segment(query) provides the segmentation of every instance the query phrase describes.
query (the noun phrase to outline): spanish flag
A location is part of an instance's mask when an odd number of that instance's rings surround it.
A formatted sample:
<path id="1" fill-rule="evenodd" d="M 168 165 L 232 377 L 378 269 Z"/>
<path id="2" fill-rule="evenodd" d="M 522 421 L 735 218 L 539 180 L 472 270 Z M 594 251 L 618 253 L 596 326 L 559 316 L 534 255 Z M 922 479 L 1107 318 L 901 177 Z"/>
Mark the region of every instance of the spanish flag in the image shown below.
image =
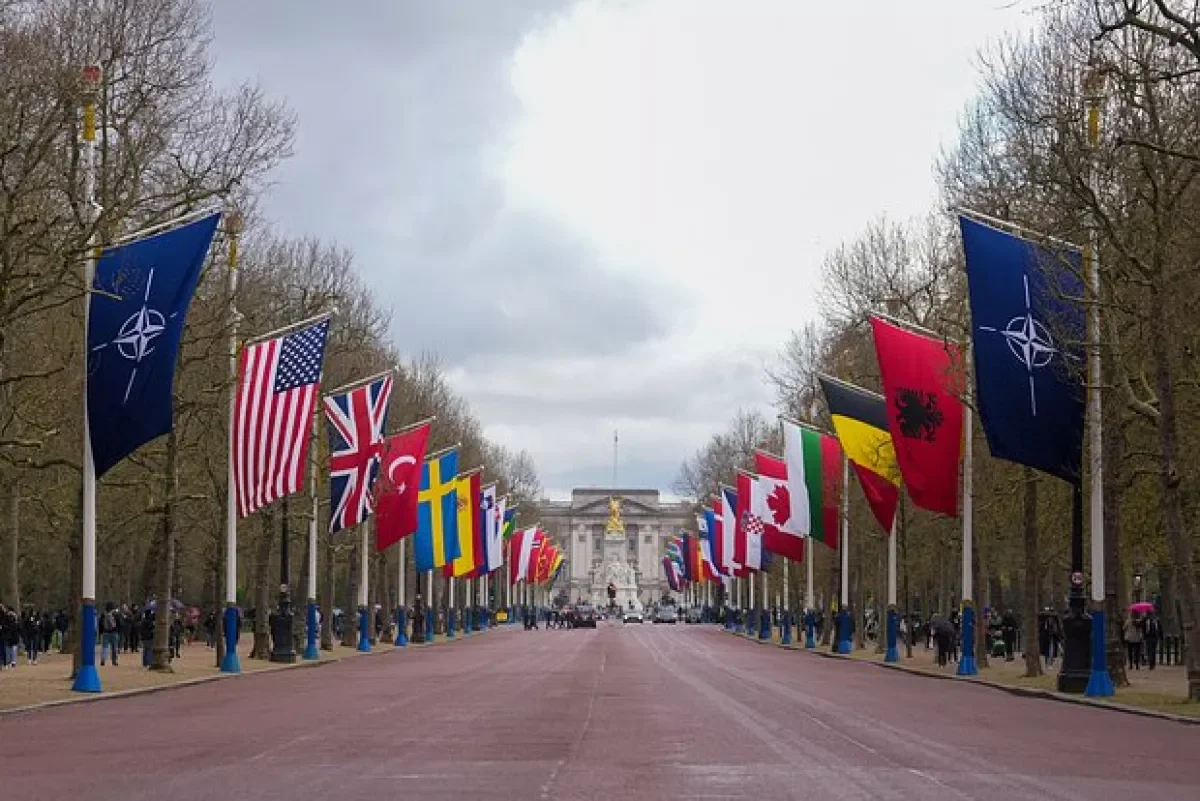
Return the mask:
<path id="1" fill-rule="evenodd" d="M 480 524 L 479 503 L 481 491 L 481 476 L 482 468 L 477 468 L 467 473 L 459 475 L 456 481 L 457 509 L 457 533 L 458 555 L 451 563 L 444 565 L 443 574 L 447 577 L 459 577 L 470 576 L 476 568 L 476 546 Z"/>
<path id="2" fill-rule="evenodd" d="M 854 468 L 872 511 L 885 532 L 890 535 L 899 495 L 900 475 L 893 442 L 889 431 L 886 404 L 882 396 L 827 376 L 819 377 L 838 439 L 845 455 Z"/>
<path id="3" fill-rule="evenodd" d="M 426 460 L 423 465 L 418 500 L 418 529 L 415 536 L 414 547 L 417 571 L 425 571 L 443 567 L 459 556 L 458 544 L 457 463 L 458 453 L 456 448 L 450 448 L 436 454 Z"/>

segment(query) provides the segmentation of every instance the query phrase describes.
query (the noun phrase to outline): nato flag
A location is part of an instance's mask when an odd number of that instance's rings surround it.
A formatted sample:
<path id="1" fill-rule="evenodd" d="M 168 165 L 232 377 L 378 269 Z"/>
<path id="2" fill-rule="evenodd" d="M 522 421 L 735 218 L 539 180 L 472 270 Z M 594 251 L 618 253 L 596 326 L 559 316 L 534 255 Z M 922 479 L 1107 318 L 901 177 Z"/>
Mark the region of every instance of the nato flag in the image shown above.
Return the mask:
<path id="1" fill-rule="evenodd" d="M 1083 256 L 1078 250 L 1040 245 L 966 217 L 960 217 L 972 316 L 974 360 L 979 415 L 992 455 L 1054 475 L 1074 483 L 1080 480 L 1086 393 L 1082 384 L 1084 312 L 1079 302 L 1068 299 L 1082 297 L 1081 269 Z"/>
<path id="2" fill-rule="evenodd" d="M 97 478 L 143 444 L 171 430 L 173 376 L 184 320 L 220 216 L 213 214 L 174 229 L 105 250 L 96 264 L 94 287 L 99 291 L 91 296 L 87 338 L 87 406 L 90 435 Z"/>

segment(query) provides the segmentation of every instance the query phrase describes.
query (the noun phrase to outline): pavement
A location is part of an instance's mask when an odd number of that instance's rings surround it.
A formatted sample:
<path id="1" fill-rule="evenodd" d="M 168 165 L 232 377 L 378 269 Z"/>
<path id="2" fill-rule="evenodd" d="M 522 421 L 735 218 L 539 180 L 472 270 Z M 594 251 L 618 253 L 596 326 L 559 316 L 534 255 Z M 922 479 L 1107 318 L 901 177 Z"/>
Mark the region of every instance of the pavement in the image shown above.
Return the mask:
<path id="1" fill-rule="evenodd" d="M 969 683 L 938 681 L 848 660 L 808 658 L 781 648 L 762 647 L 710 627 L 602 624 L 595 630 L 524 632 L 511 627 L 436 647 L 410 648 L 303 670 L 263 673 L 97 703 L 63 705 L 0 717 L 0 787 L 10 798 L 116 800 L 275 799 L 602 799 L 606 801 L 666 799 L 1054 799 L 1058 801 L 1147 798 L 1163 801 L 1200 798 L 1200 727 L 1002 693 Z"/>

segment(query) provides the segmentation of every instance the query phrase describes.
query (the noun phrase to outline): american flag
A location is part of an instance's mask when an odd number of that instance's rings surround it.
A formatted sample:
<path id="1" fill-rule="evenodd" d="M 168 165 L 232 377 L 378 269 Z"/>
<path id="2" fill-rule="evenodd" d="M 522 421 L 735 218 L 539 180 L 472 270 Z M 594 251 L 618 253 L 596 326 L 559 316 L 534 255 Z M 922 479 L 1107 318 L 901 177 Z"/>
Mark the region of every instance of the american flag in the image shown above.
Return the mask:
<path id="1" fill-rule="evenodd" d="M 350 527 L 365 520 L 373 509 L 371 488 L 380 466 L 388 406 L 394 378 L 389 374 L 343 393 L 326 396 L 323 401 L 329 430 L 330 448 L 331 501 L 330 532 Z"/>
<path id="2" fill-rule="evenodd" d="M 238 513 L 243 518 L 280 497 L 297 492 L 300 488 L 309 445 L 312 415 L 317 398 L 329 323 L 327 318 L 295 331 L 249 346 L 242 352 L 234 413 L 233 467 Z"/>

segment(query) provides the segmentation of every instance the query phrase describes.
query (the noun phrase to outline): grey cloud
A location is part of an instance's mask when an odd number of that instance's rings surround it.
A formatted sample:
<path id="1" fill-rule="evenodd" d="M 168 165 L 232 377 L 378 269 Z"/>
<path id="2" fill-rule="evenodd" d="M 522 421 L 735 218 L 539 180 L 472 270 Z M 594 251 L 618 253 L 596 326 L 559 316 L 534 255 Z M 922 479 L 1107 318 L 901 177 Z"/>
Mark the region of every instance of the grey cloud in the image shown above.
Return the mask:
<path id="1" fill-rule="evenodd" d="M 285 96 L 300 117 L 296 157 L 284 167 L 267 209 L 285 231 L 335 238 L 354 249 L 359 270 L 393 314 L 393 337 L 403 353 L 436 352 L 448 366 L 468 364 L 506 353 L 530 357 L 618 351 L 662 334 L 667 326 L 657 289 L 648 282 L 605 274 L 584 244 L 548 222 L 509 208 L 486 157 L 497 152 L 518 109 L 509 84 L 509 61 L 524 36 L 570 3 L 560 0 L 528 2 L 359 2 L 352 14 L 336 4 L 314 0 L 219 3 L 214 14 L 218 68 L 225 80 L 259 79 L 270 94 Z"/>

